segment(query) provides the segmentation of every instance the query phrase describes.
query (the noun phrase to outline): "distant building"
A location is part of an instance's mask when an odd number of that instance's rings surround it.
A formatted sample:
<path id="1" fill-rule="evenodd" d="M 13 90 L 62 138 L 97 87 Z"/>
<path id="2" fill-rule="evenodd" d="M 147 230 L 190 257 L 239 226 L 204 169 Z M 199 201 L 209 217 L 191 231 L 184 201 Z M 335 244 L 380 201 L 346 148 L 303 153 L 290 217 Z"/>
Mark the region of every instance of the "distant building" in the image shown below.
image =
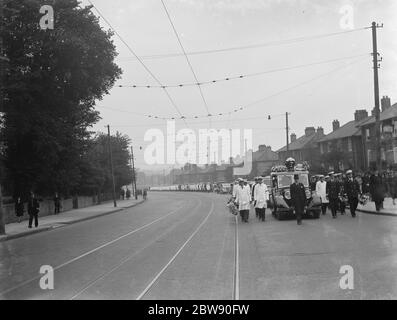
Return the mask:
<path id="1" fill-rule="evenodd" d="M 304 135 L 298 138 L 296 136 L 293 132 L 290 137 L 289 149 L 287 152 L 287 147 L 285 146 L 277 151 L 280 162 L 284 163 L 287 158 L 292 157 L 299 163 L 307 161 L 312 169 L 316 171 L 321 169 L 319 168 L 320 158 L 320 154 L 317 142 L 324 137 L 324 129 L 320 127 L 316 130 L 315 127 L 306 127 Z"/>
<path id="2" fill-rule="evenodd" d="M 359 170 L 364 170 L 365 168 L 364 152 L 363 141 L 359 125 L 368 119 L 368 112 L 365 110 L 357 110 L 354 115 L 354 120 L 347 123 L 341 126 L 338 120 L 334 120 L 332 124 L 333 131 L 318 141 L 321 158 L 321 166 L 326 171 L 334 170 L 340 172 L 350 169 Z"/>
<path id="3" fill-rule="evenodd" d="M 253 168 L 251 173 L 251 177 L 260 176 L 266 176 L 270 174 L 271 168 L 279 162 L 279 157 L 276 151 L 272 151 L 271 146 L 261 145 L 258 147 L 258 151 L 253 152 Z"/>
<path id="4" fill-rule="evenodd" d="M 377 169 L 397 168 L 397 104 L 391 105 L 390 97 L 384 96 L 381 100 L 381 111 L 380 115 L 381 129 L 381 152 L 382 168 Z M 363 139 L 363 155 L 366 169 L 372 169 L 376 167 L 376 143 L 375 120 L 374 109 L 372 115 L 359 125 Z"/>

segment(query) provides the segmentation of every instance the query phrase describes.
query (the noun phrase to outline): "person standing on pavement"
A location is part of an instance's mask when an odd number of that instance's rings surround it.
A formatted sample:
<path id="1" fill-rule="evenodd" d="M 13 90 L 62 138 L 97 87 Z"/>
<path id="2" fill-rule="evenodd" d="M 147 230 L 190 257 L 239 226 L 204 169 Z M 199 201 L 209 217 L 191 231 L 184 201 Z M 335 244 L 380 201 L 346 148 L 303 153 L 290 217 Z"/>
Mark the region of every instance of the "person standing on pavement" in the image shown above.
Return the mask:
<path id="1" fill-rule="evenodd" d="M 382 179 L 377 170 L 376 170 L 372 176 L 371 175 L 370 184 L 370 191 L 372 199 L 375 203 L 376 210 L 378 213 L 383 206 L 384 196 L 384 188 Z"/>
<path id="2" fill-rule="evenodd" d="M 254 201 L 255 209 L 258 213 L 258 216 L 260 220 L 265 221 L 265 217 L 267 205 L 267 202 L 269 198 L 269 194 L 268 190 L 267 185 L 263 183 L 263 179 L 262 177 L 258 177 L 258 183 L 257 183 L 255 188 L 254 189 Z"/>
<path id="3" fill-rule="evenodd" d="M 127 188 L 126 193 L 126 197 L 128 201 L 131 197 L 131 191 Z"/>
<path id="4" fill-rule="evenodd" d="M 353 179 L 353 174 L 352 170 L 348 170 L 346 173 L 347 177 L 344 188 L 344 192 L 345 192 L 347 196 L 351 214 L 354 219 L 356 216 L 356 211 L 358 204 L 359 200 L 360 188 L 359 184 L 357 180 Z"/>
<path id="5" fill-rule="evenodd" d="M 40 205 L 38 200 L 33 192 L 31 192 L 30 195 L 28 202 L 28 206 L 29 222 L 29 228 L 32 228 L 33 219 L 34 219 L 36 229 L 38 226 L 38 217 Z"/>
<path id="6" fill-rule="evenodd" d="M 18 219 L 18 223 L 20 223 L 23 215 L 24 215 L 24 204 L 21 199 L 21 197 L 18 197 L 15 202 L 15 213 Z"/>
<path id="7" fill-rule="evenodd" d="M 320 198 L 322 202 L 321 208 L 322 210 L 322 214 L 325 216 L 328 203 L 328 200 L 326 194 L 326 189 L 327 183 L 328 182 L 324 181 L 324 177 L 325 176 L 321 175 L 319 180 L 316 185 L 316 193 Z"/>
<path id="8" fill-rule="evenodd" d="M 124 200 L 125 198 L 125 191 L 122 187 L 120 191 L 121 200 Z"/>
<path id="9" fill-rule="evenodd" d="M 292 206 L 293 206 L 297 220 L 297 224 L 300 225 L 302 224 L 302 217 L 304 213 L 306 205 L 306 201 L 307 201 L 305 188 L 303 184 L 299 182 L 299 175 L 297 174 L 295 175 L 294 176 L 294 183 L 290 185 L 290 190 Z"/>
<path id="10" fill-rule="evenodd" d="M 335 219 L 337 216 L 337 211 L 340 191 L 339 184 L 335 179 L 334 175 L 334 171 L 329 173 L 330 179 L 328 183 L 327 181 L 326 188 L 326 193 L 329 200 L 331 212 L 332 212 L 332 217 Z"/>
<path id="11" fill-rule="evenodd" d="M 251 200 L 251 195 L 250 188 L 246 183 L 245 185 L 245 181 L 241 179 L 239 183 L 239 187 L 237 188 L 236 197 L 236 201 L 238 204 L 240 214 L 242 221 L 248 223 L 250 206 Z"/>
<path id="12" fill-rule="evenodd" d="M 53 200 L 54 204 L 54 213 L 55 215 L 60 213 L 60 211 L 61 201 L 59 196 L 58 193 L 55 193 Z"/>

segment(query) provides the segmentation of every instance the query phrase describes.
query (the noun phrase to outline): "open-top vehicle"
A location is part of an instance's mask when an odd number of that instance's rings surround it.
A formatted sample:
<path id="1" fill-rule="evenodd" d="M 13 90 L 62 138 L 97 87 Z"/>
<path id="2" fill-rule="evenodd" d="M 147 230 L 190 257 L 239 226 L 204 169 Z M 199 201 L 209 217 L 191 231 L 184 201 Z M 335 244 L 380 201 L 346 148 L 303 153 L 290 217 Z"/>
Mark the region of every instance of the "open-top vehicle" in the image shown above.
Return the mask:
<path id="1" fill-rule="evenodd" d="M 282 220 L 295 218 L 295 214 L 291 199 L 290 188 L 291 185 L 294 181 L 294 175 L 299 175 L 299 181 L 304 185 L 306 194 L 306 209 L 303 216 L 305 218 L 313 218 L 317 219 L 320 217 L 321 207 L 321 198 L 311 191 L 309 185 L 309 172 L 306 170 L 295 170 L 298 168 L 294 166 L 293 170 L 288 170 L 286 166 L 284 170 L 279 168 L 279 170 L 272 172 L 271 176 L 273 185 L 271 190 L 270 199 L 270 206 L 272 209 L 272 213 L 278 220 Z"/>

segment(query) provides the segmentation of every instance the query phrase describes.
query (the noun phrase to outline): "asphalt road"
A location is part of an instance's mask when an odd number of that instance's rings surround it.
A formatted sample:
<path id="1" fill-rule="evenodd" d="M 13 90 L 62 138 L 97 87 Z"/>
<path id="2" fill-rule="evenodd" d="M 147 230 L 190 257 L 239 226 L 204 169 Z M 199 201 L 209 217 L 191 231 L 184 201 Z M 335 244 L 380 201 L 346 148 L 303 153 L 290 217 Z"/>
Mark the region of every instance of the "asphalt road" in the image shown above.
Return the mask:
<path id="1" fill-rule="evenodd" d="M 230 214 L 225 206 L 226 196 L 197 193 L 156 193 L 152 192 L 147 203 L 117 213 L 22 238 L 0 243 L 0 299 L 247 299 L 397 299 L 397 218 L 393 217 L 359 214 L 355 220 L 348 215 L 332 220 L 329 213 L 318 220 L 304 220 L 303 225 L 299 227 L 295 221 L 278 221 L 272 218 L 268 209 L 266 222 L 258 222 L 252 209 L 249 224 L 243 224 Z M 40 268 L 43 264 L 54 267 L 54 290 L 44 290 L 40 288 Z M 340 289 L 340 268 L 345 265 L 351 266 L 354 273 L 354 289 Z"/>

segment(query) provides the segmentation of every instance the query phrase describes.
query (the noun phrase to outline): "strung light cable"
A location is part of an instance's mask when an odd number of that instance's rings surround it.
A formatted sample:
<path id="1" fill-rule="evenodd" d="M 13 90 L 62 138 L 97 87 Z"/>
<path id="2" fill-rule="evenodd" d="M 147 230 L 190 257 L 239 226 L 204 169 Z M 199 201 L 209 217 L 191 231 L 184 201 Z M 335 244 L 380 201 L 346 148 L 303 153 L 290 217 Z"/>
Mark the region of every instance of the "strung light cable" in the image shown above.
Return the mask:
<path id="1" fill-rule="evenodd" d="M 180 88 L 196 86 L 200 87 L 202 86 L 214 84 L 229 81 L 259 76 L 279 72 L 286 71 L 308 67 L 313 66 L 325 64 L 352 59 L 370 55 L 368 54 L 362 54 L 358 55 L 333 59 L 317 62 L 312 63 L 293 66 L 289 67 L 285 67 L 267 70 L 261 72 L 251 73 L 235 76 L 229 76 L 208 81 L 189 83 L 185 83 L 159 86 L 157 85 L 117 85 L 117 87 L 124 88 L 142 88 L 153 89 L 176 88 Z"/>
<path id="2" fill-rule="evenodd" d="M 153 119 L 167 120 L 171 120 L 200 119 L 211 117 L 223 117 L 238 113 L 265 101 L 293 90 L 297 88 L 326 77 L 330 75 L 353 65 L 364 60 L 362 59 L 357 59 L 352 62 L 331 70 L 327 72 L 299 83 L 255 101 L 245 105 L 246 106 L 239 106 L 227 112 L 223 112 L 215 114 L 202 115 L 190 116 L 178 116 L 170 117 L 155 115 L 143 114 L 126 110 L 122 110 L 103 106 L 100 107 L 107 108 L 113 110 L 132 114 Z"/>

